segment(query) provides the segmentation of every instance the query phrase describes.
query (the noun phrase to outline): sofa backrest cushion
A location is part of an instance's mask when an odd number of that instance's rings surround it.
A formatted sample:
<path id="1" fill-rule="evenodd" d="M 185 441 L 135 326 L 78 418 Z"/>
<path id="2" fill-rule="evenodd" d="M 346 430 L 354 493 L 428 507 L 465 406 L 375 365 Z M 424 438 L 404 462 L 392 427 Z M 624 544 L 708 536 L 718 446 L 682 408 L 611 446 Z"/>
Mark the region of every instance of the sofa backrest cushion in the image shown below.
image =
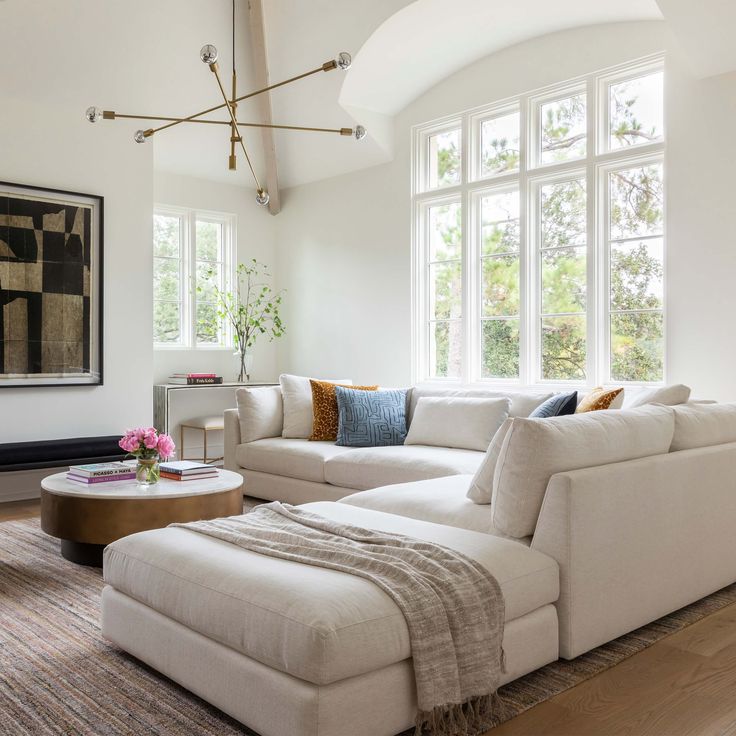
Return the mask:
<path id="1" fill-rule="evenodd" d="M 417 386 L 410 390 L 408 406 L 408 424 L 410 425 L 419 400 L 423 397 L 447 397 L 490 398 L 506 398 L 510 399 L 509 416 L 514 417 L 518 416 L 527 417 L 536 408 L 553 395 L 553 393 L 526 393 L 504 392 L 496 390 L 476 389 L 449 389 L 441 387 Z"/>
<path id="2" fill-rule="evenodd" d="M 487 450 L 481 463 L 472 479 L 471 483 L 466 495 L 473 503 L 483 505 L 492 503 L 493 481 L 496 467 L 505 438 L 513 423 L 514 419 L 509 417 L 503 423 L 494 436 Z"/>
<path id="3" fill-rule="evenodd" d="M 423 445 L 458 448 L 485 452 L 498 429 L 508 416 L 510 398 L 449 397 L 421 397 L 418 401 L 412 422 L 405 440 L 406 445 Z"/>
<path id="4" fill-rule="evenodd" d="M 308 439 L 312 433 L 313 425 L 313 404 L 310 378 L 281 373 L 279 380 L 283 403 L 283 424 L 282 437 Z M 317 379 L 335 383 L 352 385 L 352 380 L 346 379 Z"/>
<path id="5" fill-rule="evenodd" d="M 643 391 L 636 395 L 629 403 L 625 404 L 625 408 L 634 408 L 650 404 L 658 404 L 672 406 L 684 404 L 690 399 L 691 388 L 683 384 L 676 384 L 674 385 L 659 387 Z"/>
<path id="6" fill-rule="evenodd" d="M 633 410 L 605 410 L 544 419 L 515 418 L 505 437 L 494 472 L 492 503 L 493 525 L 505 533 L 518 539 L 533 534 L 550 477 L 559 472 L 619 462 L 668 452 L 674 432 L 674 415 L 672 407 L 648 406 Z"/>
<path id="7" fill-rule="evenodd" d="M 685 405 L 673 407 L 675 423 L 675 428 L 670 450 L 676 451 L 728 443 L 736 441 L 736 404 L 718 404 L 690 403 Z"/>
<path id="8" fill-rule="evenodd" d="M 267 387 L 241 388 L 236 390 L 236 397 L 240 426 L 241 443 L 246 443 L 266 438 L 277 437 L 282 434 L 283 426 L 283 407 L 281 390 L 280 386 L 271 386 Z"/>

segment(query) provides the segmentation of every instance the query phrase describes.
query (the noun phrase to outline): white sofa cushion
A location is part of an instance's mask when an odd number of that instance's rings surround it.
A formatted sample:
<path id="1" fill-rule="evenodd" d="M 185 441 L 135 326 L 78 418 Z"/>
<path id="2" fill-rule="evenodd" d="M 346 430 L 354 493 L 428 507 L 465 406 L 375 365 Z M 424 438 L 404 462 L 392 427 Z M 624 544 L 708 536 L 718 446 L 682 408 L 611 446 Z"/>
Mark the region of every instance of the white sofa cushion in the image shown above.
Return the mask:
<path id="1" fill-rule="evenodd" d="M 421 520 L 506 537 L 493 527 L 490 505 L 479 506 L 468 499 L 467 490 L 472 477 L 466 474 L 385 486 L 355 493 L 342 498 L 338 502 Z M 521 542 L 530 545 L 531 536 Z"/>
<path id="2" fill-rule="evenodd" d="M 506 398 L 510 399 L 509 416 L 528 417 L 531 412 L 554 394 L 550 393 L 517 393 L 486 389 L 449 389 L 441 387 L 425 386 L 418 386 L 411 389 L 409 397 L 409 404 L 407 422 L 411 424 L 419 399 L 423 397 L 459 397 L 492 398 Z"/>
<path id="3" fill-rule="evenodd" d="M 467 498 L 476 504 L 490 504 L 492 500 L 493 482 L 496 467 L 505 438 L 513 423 L 513 418 L 507 418 L 495 434 L 478 469 L 473 477 L 467 492 Z"/>
<path id="4" fill-rule="evenodd" d="M 281 373 L 279 380 L 283 404 L 283 423 L 282 436 L 288 438 L 296 438 L 307 439 L 311 435 L 313 427 L 313 405 L 310 378 Z M 352 381 L 348 379 L 314 379 L 332 383 L 351 385 Z"/>
<path id="5" fill-rule="evenodd" d="M 283 407 L 281 390 L 280 386 L 271 386 L 267 387 L 241 388 L 236 391 L 236 397 L 240 427 L 240 442 L 250 442 L 264 438 L 281 436 L 283 428 Z"/>
<path id="6" fill-rule="evenodd" d="M 633 398 L 630 403 L 625 404 L 625 408 L 634 408 L 650 404 L 660 404 L 669 406 L 673 406 L 687 403 L 689 399 L 691 391 L 690 387 L 683 384 L 676 384 L 674 385 L 660 387 L 642 391 Z"/>
<path id="7" fill-rule="evenodd" d="M 460 474 L 473 474 L 483 458 L 483 453 L 469 450 L 410 445 L 367 448 L 354 448 L 344 454 L 326 460 L 324 473 L 327 483 L 357 490 L 364 490 L 386 485 Z"/>
<path id="8" fill-rule="evenodd" d="M 421 397 L 418 401 L 410 428 L 405 441 L 405 445 L 422 445 L 458 448 L 485 452 L 498 429 L 507 417 L 511 399 L 505 398 L 496 399 L 472 397 Z"/>
<path id="9" fill-rule="evenodd" d="M 633 410 L 606 410 L 542 419 L 515 418 L 504 440 L 494 474 L 492 508 L 493 525 L 506 534 L 519 538 L 533 534 L 550 477 L 559 472 L 619 462 L 668 452 L 674 432 L 674 413 L 672 407 L 648 406 Z"/>
<path id="10" fill-rule="evenodd" d="M 736 441 L 736 404 L 711 404 L 691 403 L 687 405 L 673 407 L 675 423 L 674 434 L 670 450 L 675 451 L 728 443 Z"/>
<path id="11" fill-rule="evenodd" d="M 408 631 L 403 614 L 389 596 L 369 580 L 338 571 L 264 556 L 182 528 L 164 528 L 128 536 L 109 545 L 105 551 L 104 578 L 116 589 L 185 626 L 273 668 L 310 682 L 325 684 L 374 670 L 411 657 Z M 507 622 L 555 601 L 559 594 L 557 562 L 512 540 L 335 503 L 322 502 L 303 507 L 338 521 L 406 535 L 442 544 L 476 560 L 490 571 L 498 581 L 504 598 Z"/>
<path id="12" fill-rule="evenodd" d="M 238 465 L 245 469 L 322 483 L 325 483 L 325 461 L 343 453 L 350 452 L 351 448 L 337 446 L 332 442 L 314 441 L 278 437 L 258 440 L 254 442 L 239 445 L 236 449 L 235 456 Z"/>

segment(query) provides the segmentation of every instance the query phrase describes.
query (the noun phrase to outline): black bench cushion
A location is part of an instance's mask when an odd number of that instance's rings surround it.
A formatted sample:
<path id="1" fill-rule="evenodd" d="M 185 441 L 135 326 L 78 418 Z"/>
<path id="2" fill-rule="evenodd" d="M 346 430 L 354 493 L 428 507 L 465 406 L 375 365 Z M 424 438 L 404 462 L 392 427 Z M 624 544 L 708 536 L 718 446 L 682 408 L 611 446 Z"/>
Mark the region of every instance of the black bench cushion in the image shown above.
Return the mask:
<path id="1" fill-rule="evenodd" d="M 104 462 L 122 459 L 126 454 L 118 445 L 119 436 L 70 438 L 64 439 L 0 444 L 0 472 L 6 471 L 53 467 L 91 462 Z"/>

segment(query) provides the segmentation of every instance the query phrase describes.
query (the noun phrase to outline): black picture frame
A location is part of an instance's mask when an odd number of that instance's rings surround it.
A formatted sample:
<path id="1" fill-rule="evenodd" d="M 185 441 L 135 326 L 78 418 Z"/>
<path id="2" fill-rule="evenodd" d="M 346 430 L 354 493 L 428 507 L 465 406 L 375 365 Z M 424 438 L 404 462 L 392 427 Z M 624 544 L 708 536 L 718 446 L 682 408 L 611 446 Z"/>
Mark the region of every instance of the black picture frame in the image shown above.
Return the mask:
<path id="1" fill-rule="evenodd" d="M 0 181 L 0 388 L 26 388 L 103 385 L 104 251 L 104 196 L 46 187 Z"/>

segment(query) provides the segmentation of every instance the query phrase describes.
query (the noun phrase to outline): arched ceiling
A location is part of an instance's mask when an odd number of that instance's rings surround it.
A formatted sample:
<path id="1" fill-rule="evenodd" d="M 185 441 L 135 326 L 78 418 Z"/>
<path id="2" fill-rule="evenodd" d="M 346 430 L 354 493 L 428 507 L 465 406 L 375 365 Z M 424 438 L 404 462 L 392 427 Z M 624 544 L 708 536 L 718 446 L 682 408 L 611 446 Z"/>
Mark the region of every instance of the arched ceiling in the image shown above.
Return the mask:
<path id="1" fill-rule="evenodd" d="M 359 108 L 385 115 L 394 115 L 416 98 L 444 78 L 477 60 L 501 49 L 541 35 L 588 25 L 637 20 L 658 20 L 663 17 L 655 0 L 618 0 L 611 2 L 595 0 L 453 0 L 415 0 L 390 16 L 365 40 L 341 89 L 340 103 L 347 108 Z"/>

